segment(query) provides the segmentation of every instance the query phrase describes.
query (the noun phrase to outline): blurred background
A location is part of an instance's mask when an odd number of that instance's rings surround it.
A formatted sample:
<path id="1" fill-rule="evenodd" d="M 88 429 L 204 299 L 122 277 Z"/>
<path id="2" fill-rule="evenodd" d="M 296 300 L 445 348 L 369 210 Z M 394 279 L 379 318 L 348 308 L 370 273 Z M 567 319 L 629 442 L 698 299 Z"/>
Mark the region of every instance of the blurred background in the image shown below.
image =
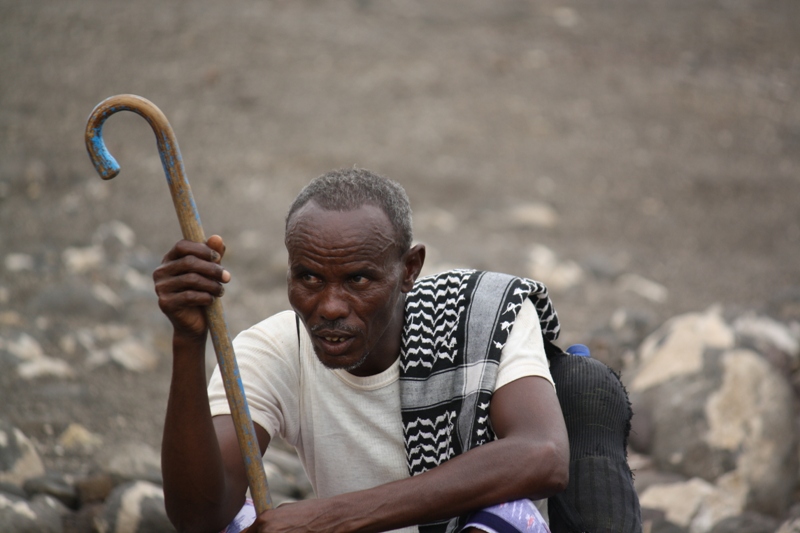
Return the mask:
<path id="1" fill-rule="evenodd" d="M 167 115 L 176 133 L 207 235 L 221 234 L 229 247 L 225 262 L 235 278 L 224 300 L 232 334 L 286 307 L 283 218 L 291 200 L 310 179 L 333 168 L 360 166 L 400 181 L 412 200 L 416 240 L 429 245 L 428 273 L 454 266 L 498 270 L 546 281 L 563 324 L 562 343 L 585 342 L 601 360 L 633 377 L 640 342 L 673 316 L 712 309 L 729 322 L 746 312 L 771 317 L 796 343 L 800 316 L 800 102 L 800 3 L 790 0 L 569 1 L 252 1 L 0 1 L 0 418 L 27 436 L 46 470 L 81 479 L 107 469 L 121 447 L 135 445 L 149 458 L 158 450 L 169 379 L 169 330 L 155 303 L 150 273 L 180 234 L 150 126 L 132 113 L 117 114 L 106 123 L 103 137 L 123 169 L 118 179 L 102 183 L 88 160 L 82 135 L 91 108 L 108 96 L 128 92 L 149 98 Z M 779 369 L 790 383 L 797 354 L 791 344 Z M 794 500 L 789 496 L 772 515 L 784 516 Z M 652 451 L 643 443 L 644 462 Z"/>

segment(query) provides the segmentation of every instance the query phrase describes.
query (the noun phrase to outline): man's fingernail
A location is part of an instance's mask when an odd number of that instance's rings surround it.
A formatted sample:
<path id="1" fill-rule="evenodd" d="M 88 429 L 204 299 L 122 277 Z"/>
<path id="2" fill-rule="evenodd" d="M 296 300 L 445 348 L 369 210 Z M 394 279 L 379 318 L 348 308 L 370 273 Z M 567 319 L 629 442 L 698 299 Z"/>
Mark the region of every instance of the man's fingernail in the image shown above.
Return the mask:
<path id="1" fill-rule="evenodd" d="M 212 249 L 211 255 L 212 261 L 219 261 L 221 257 L 219 253 L 213 250 Z"/>
<path id="2" fill-rule="evenodd" d="M 226 283 L 230 281 L 231 277 L 231 275 L 229 271 L 225 270 L 223 270 L 222 275 L 222 281 Z"/>

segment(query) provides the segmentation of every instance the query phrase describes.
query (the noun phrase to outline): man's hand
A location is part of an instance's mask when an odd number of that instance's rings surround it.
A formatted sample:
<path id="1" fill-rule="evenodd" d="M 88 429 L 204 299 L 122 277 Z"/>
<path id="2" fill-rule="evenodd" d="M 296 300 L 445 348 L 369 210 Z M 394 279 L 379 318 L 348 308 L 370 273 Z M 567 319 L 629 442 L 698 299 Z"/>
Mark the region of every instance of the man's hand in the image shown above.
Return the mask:
<path id="1" fill-rule="evenodd" d="M 205 338 L 208 325 L 203 308 L 211 304 L 214 298 L 222 296 L 224 292 L 223 284 L 231 280 L 231 274 L 219 264 L 225 252 L 225 246 L 221 237 L 214 235 L 205 244 L 181 240 L 164 256 L 162 263 L 155 271 L 153 275 L 159 306 L 172 323 L 176 335 L 188 338 Z"/>

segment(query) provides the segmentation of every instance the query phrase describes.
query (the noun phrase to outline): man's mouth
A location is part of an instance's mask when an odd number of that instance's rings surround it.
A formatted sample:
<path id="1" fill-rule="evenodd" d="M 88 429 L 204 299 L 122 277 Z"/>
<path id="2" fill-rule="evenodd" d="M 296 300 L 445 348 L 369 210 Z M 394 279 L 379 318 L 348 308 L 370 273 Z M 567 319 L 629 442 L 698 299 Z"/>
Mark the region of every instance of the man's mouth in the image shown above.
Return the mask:
<path id="1" fill-rule="evenodd" d="M 316 336 L 318 348 L 327 356 L 336 357 L 346 355 L 349 353 L 351 347 L 354 343 L 355 337 L 351 336 L 346 336 L 334 334 L 324 334 Z"/>

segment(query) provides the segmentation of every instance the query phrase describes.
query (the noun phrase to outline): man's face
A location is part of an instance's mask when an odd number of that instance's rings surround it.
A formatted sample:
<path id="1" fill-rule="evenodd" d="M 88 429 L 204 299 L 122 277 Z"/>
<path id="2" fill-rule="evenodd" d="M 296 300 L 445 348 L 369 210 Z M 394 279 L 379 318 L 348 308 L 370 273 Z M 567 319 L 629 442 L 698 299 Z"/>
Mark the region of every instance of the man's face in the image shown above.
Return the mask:
<path id="1" fill-rule="evenodd" d="M 326 367 L 350 370 L 354 375 L 373 375 L 387 368 L 398 357 L 403 317 L 403 293 L 410 289 L 405 266 L 396 244 L 396 234 L 386 214 L 378 207 L 367 204 L 348 212 L 326 211 L 312 201 L 293 214 L 287 227 L 286 244 L 289 253 L 288 294 L 291 305 L 302 319 L 310 335 L 316 355 Z"/>

